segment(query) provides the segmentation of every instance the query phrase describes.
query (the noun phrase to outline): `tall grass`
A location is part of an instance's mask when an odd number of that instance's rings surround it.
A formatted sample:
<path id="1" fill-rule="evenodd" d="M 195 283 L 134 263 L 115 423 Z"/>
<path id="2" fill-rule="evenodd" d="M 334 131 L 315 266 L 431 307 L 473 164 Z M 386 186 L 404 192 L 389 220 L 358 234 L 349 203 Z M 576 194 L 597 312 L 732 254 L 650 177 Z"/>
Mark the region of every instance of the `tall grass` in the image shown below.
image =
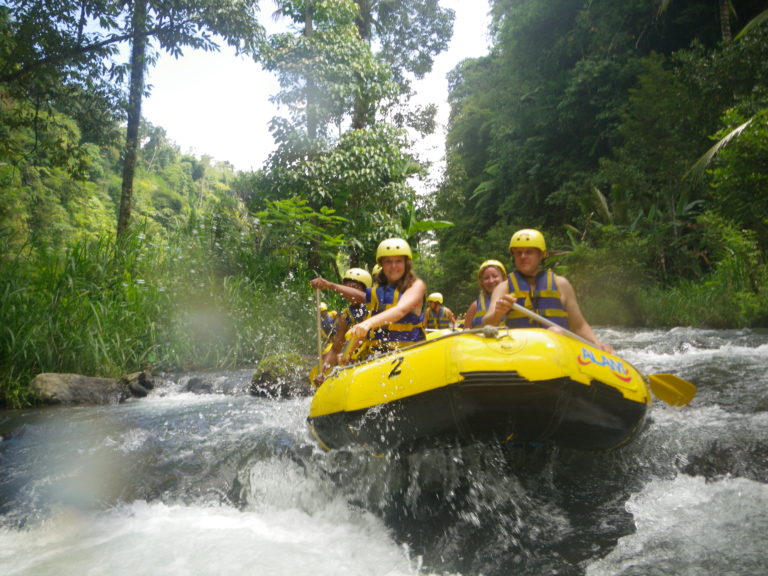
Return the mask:
<path id="1" fill-rule="evenodd" d="M 646 295 L 646 306 L 648 310 L 648 324 L 669 326 L 688 325 L 717 328 L 750 327 L 768 327 L 768 266 L 754 262 L 752 258 L 745 258 L 736 251 L 729 257 L 719 262 L 706 281 L 700 282 L 687 281 L 675 287 L 662 291 L 658 288 L 651 291 Z"/>
<path id="2" fill-rule="evenodd" d="M 266 354 L 277 351 L 313 354 L 315 343 L 314 302 L 309 292 L 307 271 L 266 256 L 255 249 L 256 239 L 233 219 L 214 214 L 191 217 L 170 232 L 145 226 L 116 243 L 111 233 L 80 239 L 58 250 L 25 250 L 10 252 L 7 237 L 0 234 L 0 401 L 11 406 L 26 405 L 28 382 L 39 372 L 53 371 L 112 377 L 147 367 L 164 370 L 251 366 Z M 768 326 L 768 269 L 754 240 L 725 222 L 711 222 L 707 228 L 714 236 L 706 243 L 719 249 L 709 276 L 665 289 L 654 283 L 637 256 L 641 248 L 630 242 L 600 250 L 579 249 L 557 268 L 573 281 L 586 317 L 594 324 L 661 326 L 688 325 L 718 327 Z"/>
<path id="3" fill-rule="evenodd" d="M 227 256 L 199 227 L 179 231 L 171 238 L 138 230 L 118 243 L 107 233 L 94 240 L 79 240 L 59 251 L 35 252 L 23 257 L 4 256 L 0 272 L 0 396 L 6 405 L 21 406 L 28 402 L 26 387 L 36 373 L 50 371 L 112 377 L 146 367 L 169 370 L 253 365 L 262 355 L 273 350 L 300 351 L 311 348 L 313 319 L 305 278 L 291 284 L 270 286 Z"/>
<path id="4" fill-rule="evenodd" d="M 717 328 L 768 327 L 768 266 L 753 233 L 736 228 L 734 224 L 712 214 L 700 216 L 701 228 L 707 232 L 702 238 L 702 252 L 709 255 L 710 267 L 706 274 L 680 282 L 673 286 L 662 286 L 655 282 L 644 265 L 637 260 L 637 254 L 644 254 L 642 247 L 626 241 L 601 250 L 589 249 L 576 251 L 567 259 L 571 269 L 566 272 L 574 284 L 585 315 L 592 323 L 643 326 L 691 326 Z"/>

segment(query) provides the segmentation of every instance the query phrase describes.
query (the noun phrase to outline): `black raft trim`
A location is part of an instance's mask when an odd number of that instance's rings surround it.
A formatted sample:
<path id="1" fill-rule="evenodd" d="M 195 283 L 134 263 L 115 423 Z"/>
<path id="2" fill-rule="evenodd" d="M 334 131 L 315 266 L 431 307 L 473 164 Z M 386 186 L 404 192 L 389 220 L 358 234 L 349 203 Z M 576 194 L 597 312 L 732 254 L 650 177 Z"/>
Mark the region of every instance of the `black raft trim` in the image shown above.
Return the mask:
<path id="1" fill-rule="evenodd" d="M 490 441 L 510 441 L 528 443 L 548 443 L 581 450 L 605 450 L 621 445 L 630 439 L 644 419 L 648 406 L 627 399 L 615 388 L 597 381 L 587 385 L 564 378 L 540 382 L 527 381 L 515 372 L 505 371 L 462 372 L 463 381 L 363 410 L 331 414 L 309 420 L 316 434 L 331 449 L 350 444 L 368 445 L 379 452 L 404 446 L 440 444 L 449 439 L 461 442 Z"/>

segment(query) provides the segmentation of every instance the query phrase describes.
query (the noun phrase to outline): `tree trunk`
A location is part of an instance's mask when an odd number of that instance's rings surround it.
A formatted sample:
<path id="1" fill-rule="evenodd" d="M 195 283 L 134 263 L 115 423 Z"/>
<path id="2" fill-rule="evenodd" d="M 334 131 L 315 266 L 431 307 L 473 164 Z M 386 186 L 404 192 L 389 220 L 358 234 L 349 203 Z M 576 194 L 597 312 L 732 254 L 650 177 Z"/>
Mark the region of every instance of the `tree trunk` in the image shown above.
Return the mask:
<path id="1" fill-rule="evenodd" d="M 308 69 L 306 73 L 306 109 L 307 135 L 310 147 L 307 158 L 308 159 L 315 155 L 316 151 L 316 144 L 319 121 L 318 122 L 317 99 L 317 87 L 313 75 L 313 71 Z M 320 247 L 318 242 L 312 241 L 310 243 L 307 261 L 308 269 L 319 275 L 321 271 Z M 311 0 L 306 3 L 305 18 L 304 35 L 308 40 L 312 38 L 314 33 L 313 22 L 313 3 Z M 310 205 L 317 208 L 312 201 Z"/>
<path id="2" fill-rule="evenodd" d="M 721 29 L 721 34 L 723 42 L 728 43 L 732 42 L 732 35 L 730 19 L 730 0 L 719 0 L 720 23 Z"/>
<path id="3" fill-rule="evenodd" d="M 365 90 L 361 90 L 355 99 L 352 120 L 352 129 L 362 129 L 373 123 L 374 117 L 373 108 L 369 98 L 365 95 Z M 372 4 L 371 0 L 356 0 L 359 9 L 356 21 L 356 26 L 363 41 L 370 45 L 372 33 Z"/>
<path id="4" fill-rule="evenodd" d="M 308 71 L 306 79 L 306 109 L 307 133 L 309 141 L 313 144 L 317 137 L 317 133 L 318 123 L 316 106 L 317 96 L 316 98 L 317 89 L 311 71 Z M 304 36 L 308 39 L 313 38 L 313 6 L 311 1 L 306 5 Z"/>
<path id="5" fill-rule="evenodd" d="M 147 42 L 145 33 L 147 14 L 147 0 L 136 0 L 132 17 L 132 31 L 133 35 L 131 59 L 131 70 L 129 94 L 129 102 L 127 112 L 127 131 L 124 158 L 120 206 L 118 218 L 117 231 L 118 239 L 126 233 L 130 222 L 134 175 L 137 160 L 139 132 L 146 65 L 146 52 Z"/>

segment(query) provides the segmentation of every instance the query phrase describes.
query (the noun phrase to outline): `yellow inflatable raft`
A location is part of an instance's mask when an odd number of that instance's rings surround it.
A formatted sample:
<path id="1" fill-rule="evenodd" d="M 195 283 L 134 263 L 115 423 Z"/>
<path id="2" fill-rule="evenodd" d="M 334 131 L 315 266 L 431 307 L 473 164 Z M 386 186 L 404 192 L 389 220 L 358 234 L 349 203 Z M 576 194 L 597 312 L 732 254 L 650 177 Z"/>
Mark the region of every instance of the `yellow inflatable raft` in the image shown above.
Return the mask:
<path id="1" fill-rule="evenodd" d="M 353 444 L 366 446 L 377 452 L 454 441 L 464 442 L 489 441 L 549 444 L 584 450 L 606 450 L 622 445 L 633 437 L 643 422 L 652 399 L 645 377 L 621 358 L 547 329 L 500 329 L 488 327 L 483 330 L 432 333 L 427 341 L 335 370 L 315 392 L 307 424 L 323 449 L 333 449 Z"/>

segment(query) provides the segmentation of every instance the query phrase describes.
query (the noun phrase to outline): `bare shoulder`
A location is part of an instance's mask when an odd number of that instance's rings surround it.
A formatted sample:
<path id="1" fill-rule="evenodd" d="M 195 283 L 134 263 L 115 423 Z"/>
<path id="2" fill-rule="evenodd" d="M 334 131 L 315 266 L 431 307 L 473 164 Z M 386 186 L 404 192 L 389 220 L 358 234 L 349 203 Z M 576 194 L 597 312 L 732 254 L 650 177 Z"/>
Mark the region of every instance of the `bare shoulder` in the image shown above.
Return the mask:
<path id="1" fill-rule="evenodd" d="M 555 282 L 560 292 L 568 292 L 573 293 L 574 290 L 571 283 L 566 277 L 556 274 L 555 275 Z"/>
<path id="2" fill-rule="evenodd" d="M 406 295 L 415 297 L 421 299 L 425 296 L 427 288 L 425 283 L 422 279 L 418 278 L 414 282 L 404 293 Z"/>

